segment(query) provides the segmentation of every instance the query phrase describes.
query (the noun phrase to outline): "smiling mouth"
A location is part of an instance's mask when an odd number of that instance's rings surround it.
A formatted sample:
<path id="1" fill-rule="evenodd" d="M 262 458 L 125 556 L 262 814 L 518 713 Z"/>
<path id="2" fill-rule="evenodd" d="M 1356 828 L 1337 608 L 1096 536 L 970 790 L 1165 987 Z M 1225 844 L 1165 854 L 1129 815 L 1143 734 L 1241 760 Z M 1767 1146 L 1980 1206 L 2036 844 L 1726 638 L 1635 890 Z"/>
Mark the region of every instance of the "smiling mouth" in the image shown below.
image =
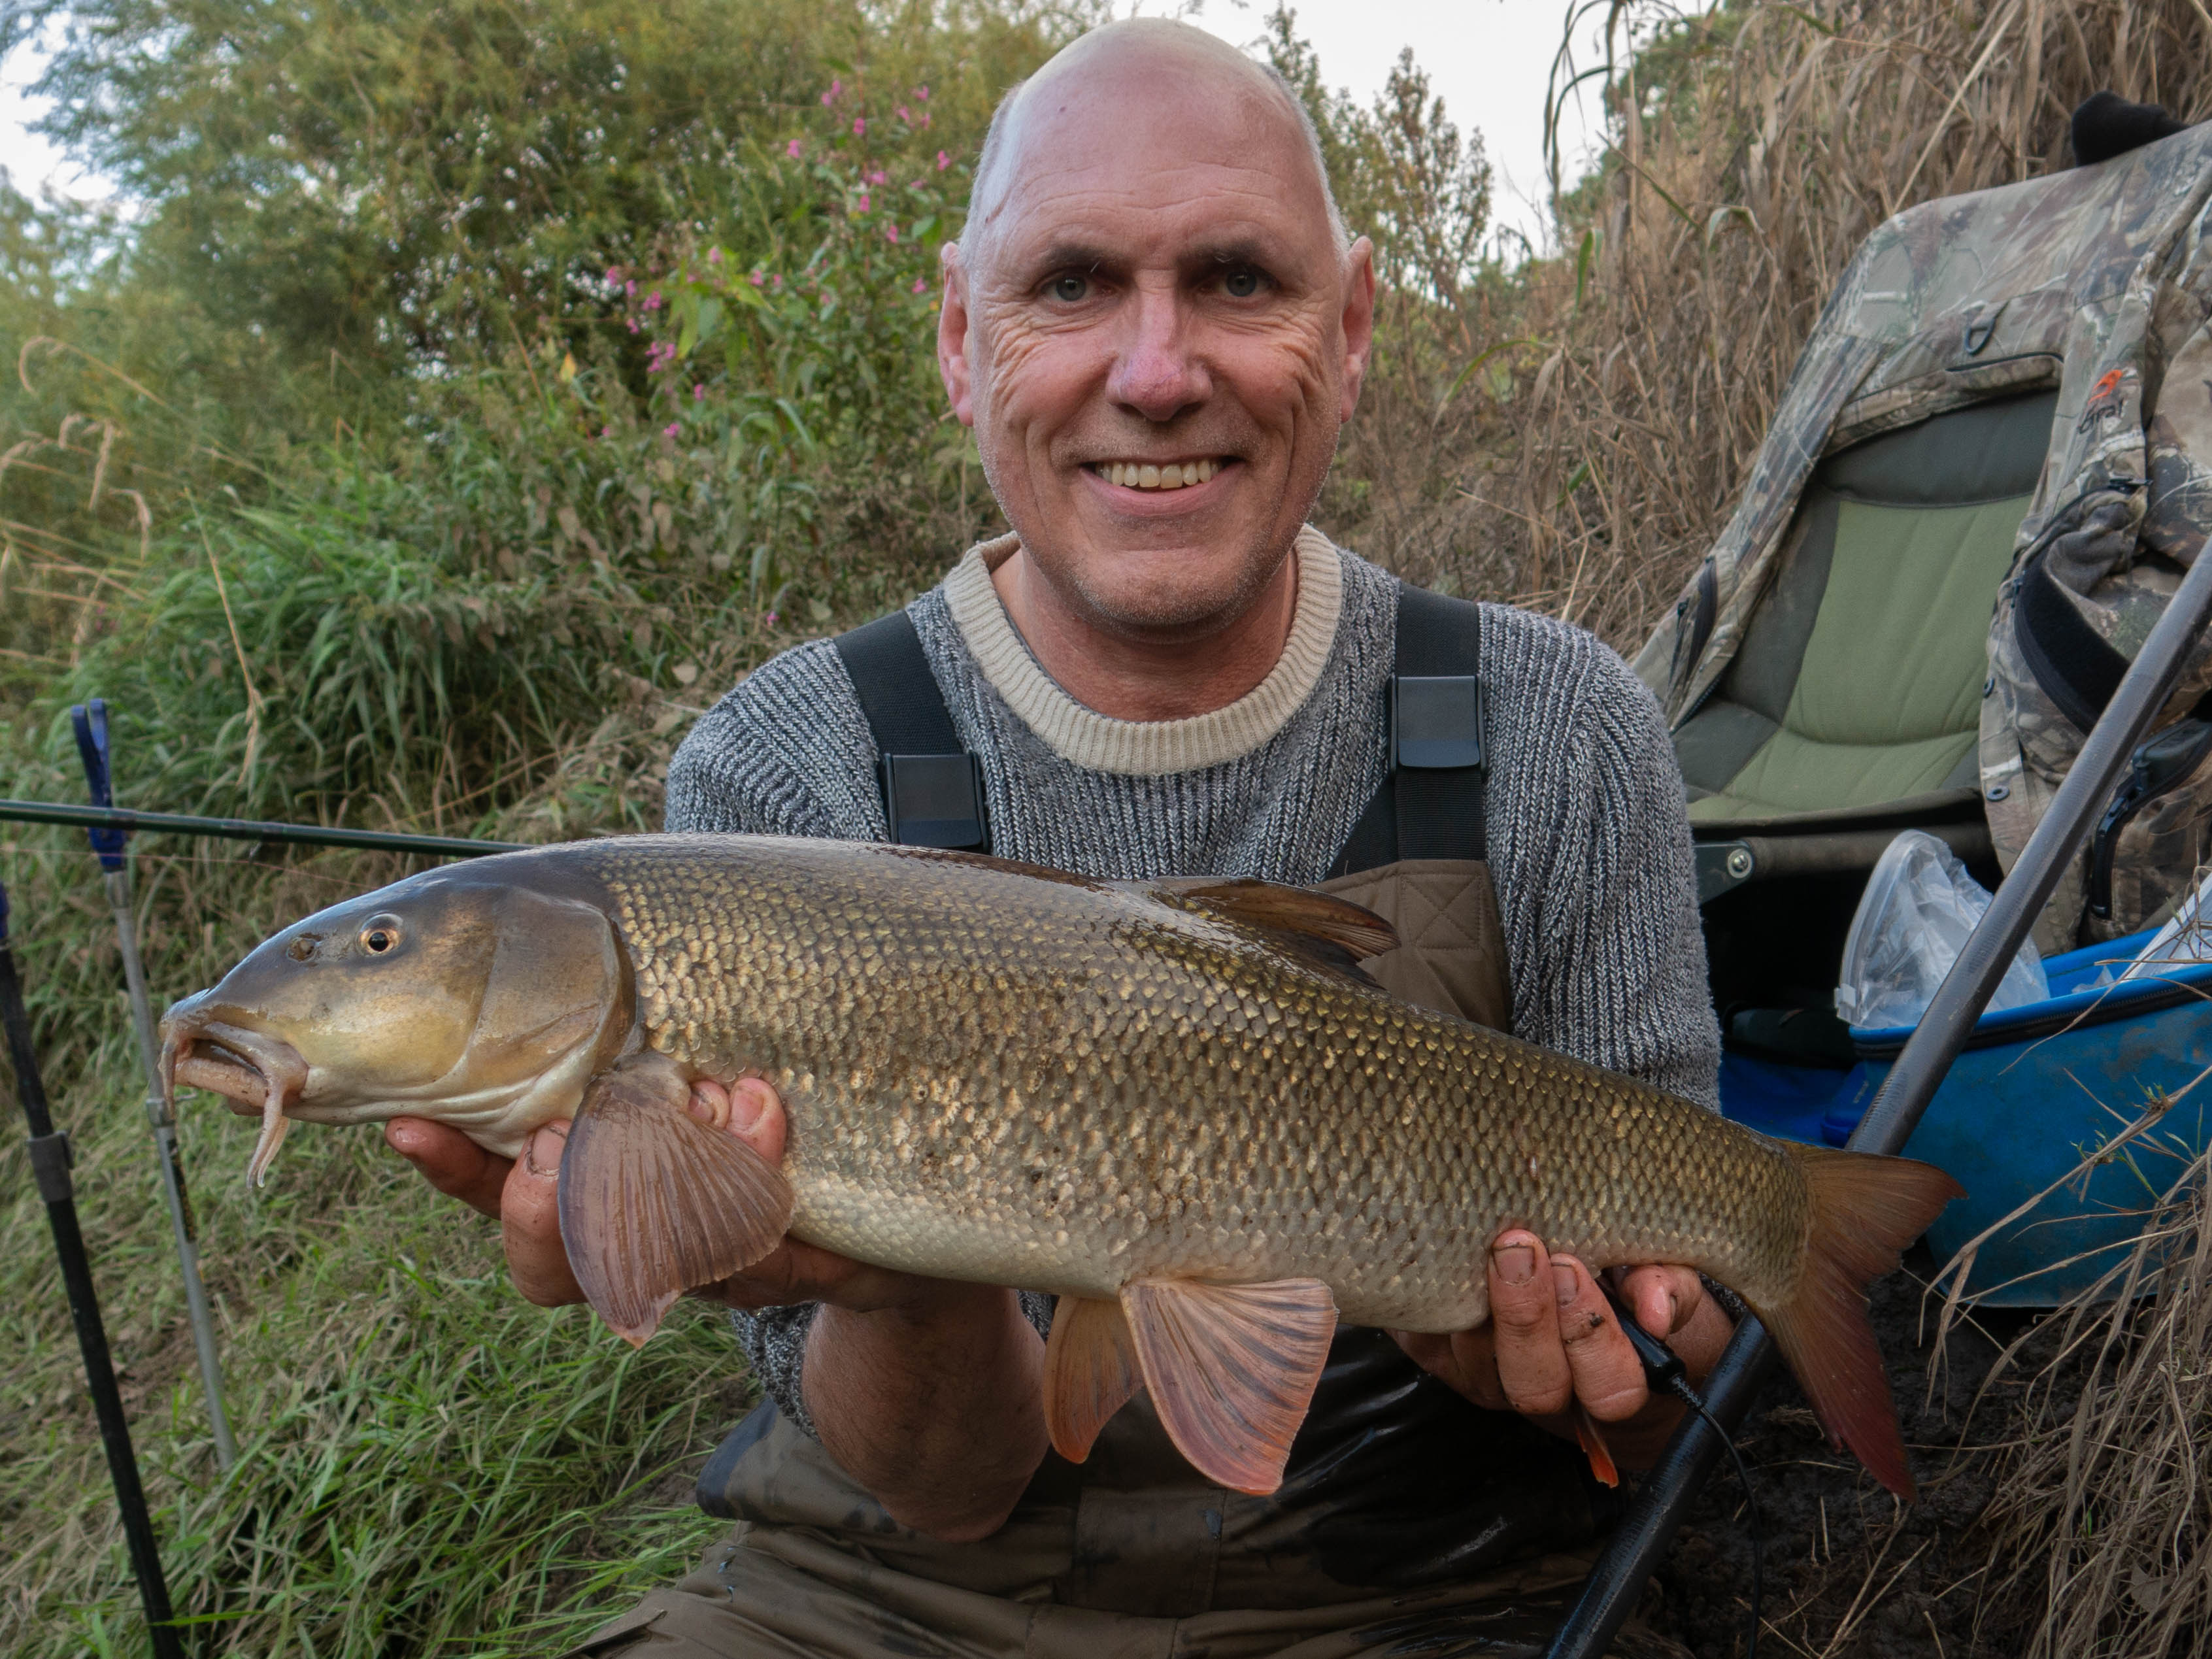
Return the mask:
<path id="1" fill-rule="evenodd" d="M 1087 469 L 1114 485 L 1148 491 L 1167 491 L 1206 483 L 1232 463 L 1230 458 L 1206 458 L 1177 462 L 1107 462 L 1090 464 Z"/>

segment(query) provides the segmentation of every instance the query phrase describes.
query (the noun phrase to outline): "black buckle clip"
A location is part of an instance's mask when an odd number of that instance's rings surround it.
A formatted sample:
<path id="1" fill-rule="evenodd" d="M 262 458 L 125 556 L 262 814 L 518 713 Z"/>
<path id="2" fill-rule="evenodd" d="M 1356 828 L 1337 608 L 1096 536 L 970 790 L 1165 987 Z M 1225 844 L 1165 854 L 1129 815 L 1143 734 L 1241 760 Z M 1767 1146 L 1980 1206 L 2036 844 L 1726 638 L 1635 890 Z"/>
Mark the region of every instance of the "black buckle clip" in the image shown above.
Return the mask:
<path id="1" fill-rule="evenodd" d="M 2100 820 L 2094 836 L 2086 897 L 2088 910 L 2101 920 L 2111 915 L 2112 883 L 2119 836 L 2129 823 L 2152 801 L 2172 791 L 2192 775 L 2212 747 L 2212 721 L 2195 714 L 2172 724 L 2142 744 L 2132 757 L 2130 776 L 2118 789 Z"/>
<path id="2" fill-rule="evenodd" d="M 972 849 L 988 842 L 981 763 L 972 753 L 929 755 L 888 755 L 881 757 L 880 769 L 890 842 L 899 844 L 952 849 Z"/>
<path id="3" fill-rule="evenodd" d="M 1483 741 L 1483 701 L 1480 679 L 1472 676 L 1427 677 L 1395 676 L 1390 682 L 1391 755 L 1395 768 L 1435 771 L 1481 767 L 1486 763 Z"/>

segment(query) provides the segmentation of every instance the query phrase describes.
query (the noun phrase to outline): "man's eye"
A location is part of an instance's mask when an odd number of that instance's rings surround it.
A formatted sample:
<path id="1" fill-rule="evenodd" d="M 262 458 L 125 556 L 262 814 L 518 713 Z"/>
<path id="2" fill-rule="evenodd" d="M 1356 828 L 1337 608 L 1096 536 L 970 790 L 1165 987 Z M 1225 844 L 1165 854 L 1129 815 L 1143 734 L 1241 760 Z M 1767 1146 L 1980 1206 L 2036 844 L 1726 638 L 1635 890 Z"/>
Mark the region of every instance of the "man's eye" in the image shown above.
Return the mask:
<path id="1" fill-rule="evenodd" d="M 1072 303 L 1087 298 L 1090 288 L 1089 278 L 1079 274 L 1068 273 L 1055 278 L 1051 284 L 1051 292 L 1054 298 L 1062 302 Z"/>
<path id="2" fill-rule="evenodd" d="M 1258 272 L 1248 269 L 1231 270 L 1224 280 L 1224 289 L 1230 296 L 1240 299 L 1252 297 L 1260 291 L 1262 281 Z"/>

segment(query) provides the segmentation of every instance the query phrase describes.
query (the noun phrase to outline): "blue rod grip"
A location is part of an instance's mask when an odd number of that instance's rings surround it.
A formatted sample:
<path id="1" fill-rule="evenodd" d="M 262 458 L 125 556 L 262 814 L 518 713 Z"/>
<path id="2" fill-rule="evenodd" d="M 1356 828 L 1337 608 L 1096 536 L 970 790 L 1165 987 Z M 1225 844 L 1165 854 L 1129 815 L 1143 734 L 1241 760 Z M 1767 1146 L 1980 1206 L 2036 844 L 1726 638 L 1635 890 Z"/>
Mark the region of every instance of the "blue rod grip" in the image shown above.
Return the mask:
<path id="1" fill-rule="evenodd" d="M 103 699 L 94 698 L 88 703 L 71 707 L 72 725 L 93 806 L 105 808 L 112 806 L 110 738 L 106 706 Z M 88 830 L 88 837 L 105 871 L 120 872 L 127 833 L 118 829 L 94 827 Z"/>

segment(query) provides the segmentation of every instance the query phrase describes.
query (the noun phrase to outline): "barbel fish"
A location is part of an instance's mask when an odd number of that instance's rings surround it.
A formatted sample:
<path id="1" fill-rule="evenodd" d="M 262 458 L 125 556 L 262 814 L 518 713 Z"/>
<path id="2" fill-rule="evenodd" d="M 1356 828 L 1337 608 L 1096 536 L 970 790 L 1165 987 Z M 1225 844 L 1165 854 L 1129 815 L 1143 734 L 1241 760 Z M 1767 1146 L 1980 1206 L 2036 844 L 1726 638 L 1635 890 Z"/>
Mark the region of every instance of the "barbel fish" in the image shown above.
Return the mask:
<path id="1" fill-rule="evenodd" d="M 1054 1446 L 1080 1462 L 1107 1419 L 1141 1388 L 1189 1461 L 1227 1487 L 1273 1491 L 1339 1322 L 1434 1334 L 1484 1322 L 1488 1241 L 1518 1225 L 1590 1264 L 1682 1263 L 1732 1288 L 1762 1316 L 1831 1434 L 1901 1494 L 1911 1485 L 1863 1291 L 1960 1189 L 1930 1165 L 1777 1142 L 1632 1079 L 1394 999 L 1355 965 L 1395 943 L 1381 919 L 1337 899 L 1248 879 L 1096 880 L 970 854 L 780 837 L 644 836 L 565 844 L 436 869 L 317 913 L 262 943 L 215 987 L 173 1006 L 163 1024 L 165 1077 L 222 1094 L 263 1116 L 250 1174 L 262 1179 L 291 1121 L 345 1124 L 420 1115 L 510 1157 L 547 1121 L 573 1117 L 557 1187 L 562 1237 L 588 1301 L 613 1328 L 641 1343 L 679 1294 L 739 1272 L 790 1236 L 890 1269 L 1055 1292 L 1044 1403 Z M 787 1110 L 787 1148 L 779 1168 L 711 1121 L 745 1073 L 773 1083 Z"/>

